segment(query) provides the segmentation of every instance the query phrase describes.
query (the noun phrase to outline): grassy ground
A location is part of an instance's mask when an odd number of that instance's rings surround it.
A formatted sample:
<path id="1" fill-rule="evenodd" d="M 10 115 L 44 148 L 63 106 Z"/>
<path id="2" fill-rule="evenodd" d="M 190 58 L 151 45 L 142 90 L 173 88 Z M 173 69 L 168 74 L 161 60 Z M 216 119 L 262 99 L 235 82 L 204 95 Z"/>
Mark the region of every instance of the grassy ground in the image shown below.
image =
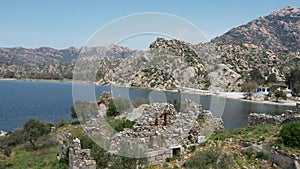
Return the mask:
<path id="1" fill-rule="evenodd" d="M 207 142 L 203 143 L 194 149 L 188 149 L 189 153 L 181 157 L 174 159 L 170 159 L 161 166 L 154 166 L 148 167 L 154 169 L 164 168 L 169 168 L 172 166 L 180 166 L 189 159 L 200 152 L 204 152 L 215 147 L 223 152 L 222 153 L 230 155 L 233 162 L 232 168 L 241 168 L 245 167 L 250 168 L 279 168 L 272 164 L 272 163 L 265 154 L 259 153 L 249 150 L 244 150 L 248 143 L 254 143 L 272 146 L 276 146 L 280 149 L 296 153 L 300 153 L 300 148 L 289 148 L 280 143 L 277 136 L 282 126 L 280 126 L 269 124 L 265 124 L 253 127 L 248 127 L 237 129 L 214 133 Z M 44 138 L 40 138 L 38 142 L 38 150 L 32 150 L 29 143 L 24 144 L 14 147 L 10 156 L 6 157 L 3 152 L 0 152 L 0 168 L 25 169 L 29 168 L 30 169 L 61 169 L 68 168 L 67 161 L 58 162 L 56 158 L 58 151 L 58 147 L 55 140 L 57 136 L 65 132 L 72 132 L 71 140 L 72 139 L 78 136 L 82 136 L 82 129 L 80 125 L 67 125 L 59 128 L 49 136 Z"/>
<path id="2" fill-rule="evenodd" d="M 68 162 L 63 160 L 59 163 L 56 157 L 58 152 L 58 144 L 56 140 L 57 136 L 67 131 L 72 133 L 71 139 L 82 134 L 82 129 L 80 125 L 67 125 L 59 128 L 49 136 L 40 138 L 37 142 L 37 150 L 33 150 L 29 143 L 22 144 L 17 146 L 12 149 L 12 152 L 9 157 L 5 156 L 3 152 L 0 152 L 0 169 L 4 168 L 15 169 L 68 169 Z"/>
<path id="3" fill-rule="evenodd" d="M 280 149 L 296 153 L 300 153 L 300 148 L 293 148 L 285 147 L 280 141 L 277 137 L 281 128 L 281 126 L 270 124 L 262 124 L 262 125 L 237 129 L 214 133 L 206 142 L 197 147 L 195 151 L 191 151 L 187 154 L 183 156 L 179 159 L 171 159 L 171 162 L 166 162 L 161 166 L 152 166 L 148 169 L 161 169 L 172 168 L 177 167 L 182 168 L 182 164 L 186 162 L 194 156 L 212 149 L 216 149 L 221 151 L 224 154 L 230 155 L 233 162 L 229 168 L 255 168 L 253 169 L 266 168 L 275 169 L 279 168 L 270 161 L 267 155 L 261 152 L 254 152 L 252 149 L 248 150 L 244 148 L 248 146 L 253 143 L 266 145 L 271 147 L 276 145 Z M 200 156 L 198 161 L 211 158 Z"/>

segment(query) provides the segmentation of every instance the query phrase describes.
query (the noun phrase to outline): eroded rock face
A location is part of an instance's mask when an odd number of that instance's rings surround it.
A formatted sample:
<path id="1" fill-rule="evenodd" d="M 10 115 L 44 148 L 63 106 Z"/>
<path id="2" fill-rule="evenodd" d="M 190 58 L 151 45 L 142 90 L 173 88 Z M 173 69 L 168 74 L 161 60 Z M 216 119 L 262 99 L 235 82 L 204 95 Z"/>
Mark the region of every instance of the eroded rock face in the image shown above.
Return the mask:
<path id="1" fill-rule="evenodd" d="M 208 74 L 208 78 L 212 84 L 210 88 L 212 90 L 232 91 L 240 91 L 240 87 L 239 86 L 245 82 L 243 81 L 245 80 L 241 79 L 241 75 L 237 73 L 223 64 L 219 64 L 216 70 Z"/>

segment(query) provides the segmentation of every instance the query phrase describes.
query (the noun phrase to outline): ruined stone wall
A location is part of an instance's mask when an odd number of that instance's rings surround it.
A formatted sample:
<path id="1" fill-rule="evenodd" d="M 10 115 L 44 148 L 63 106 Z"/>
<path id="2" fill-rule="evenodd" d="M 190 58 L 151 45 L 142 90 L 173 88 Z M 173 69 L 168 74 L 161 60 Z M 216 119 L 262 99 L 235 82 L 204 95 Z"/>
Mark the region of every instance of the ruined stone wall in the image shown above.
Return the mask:
<path id="1" fill-rule="evenodd" d="M 172 150 L 170 149 L 164 149 L 166 150 L 154 151 L 149 153 L 148 155 L 149 155 L 148 159 L 149 165 L 157 165 L 162 163 L 166 161 L 167 158 L 171 158 L 172 156 Z"/>
<path id="2" fill-rule="evenodd" d="M 275 116 L 264 114 L 251 113 L 248 117 L 248 124 L 249 126 L 253 126 L 258 125 L 264 123 L 281 124 L 287 122 L 296 122 L 300 121 L 300 115 L 297 115 L 295 112 L 288 110 L 283 114 L 281 115 L 275 115 Z"/>
<path id="3" fill-rule="evenodd" d="M 59 149 L 57 157 L 58 160 L 60 160 L 64 158 L 69 158 L 69 169 L 96 169 L 96 161 L 92 159 L 91 155 L 90 154 L 90 149 L 82 149 L 81 146 L 80 141 L 78 138 L 74 139 L 72 143 L 69 143 L 68 139 L 71 135 L 71 133 L 67 132 L 59 136 L 58 137 L 58 143 Z"/>
<path id="4" fill-rule="evenodd" d="M 69 145 L 69 169 L 96 169 L 96 161 L 94 160 L 92 160 L 90 153 L 90 149 L 81 149 L 81 147 L 80 140 L 77 138 L 73 140 L 73 144 Z"/>

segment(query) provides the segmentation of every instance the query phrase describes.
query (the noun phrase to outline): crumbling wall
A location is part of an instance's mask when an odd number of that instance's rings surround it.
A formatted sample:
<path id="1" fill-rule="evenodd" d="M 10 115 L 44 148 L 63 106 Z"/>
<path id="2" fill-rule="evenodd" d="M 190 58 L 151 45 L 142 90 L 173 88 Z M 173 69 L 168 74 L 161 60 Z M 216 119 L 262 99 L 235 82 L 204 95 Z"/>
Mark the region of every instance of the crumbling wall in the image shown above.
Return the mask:
<path id="1" fill-rule="evenodd" d="M 70 132 L 66 132 L 59 136 L 58 137 L 58 142 L 59 150 L 58 152 L 57 159 L 60 160 L 64 158 L 69 158 L 69 169 L 96 169 L 96 161 L 92 159 L 91 155 L 90 154 L 90 149 L 81 149 L 81 146 L 80 141 L 78 138 L 74 139 L 72 143 L 69 143 L 69 138 L 71 135 L 71 133 Z"/>
<path id="2" fill-rule="evenodd" d="M 275 116 L 264 114 L 251 113 L 248 117 L 248 125 L 251 126 L 259 125 L 260 124 L 265 123 L 280 124 L 288 122 L 296 122 L 300 121 L 300 115 L 296 114 L 297 113 L 289 110 L 287 110 L 284 114 L 280 115 L 275 115 Z"/>
<path id="3" fill-rule="evenodd" d="M 69 147 L 69 169 L 96 169 L 96 161 L 92 159 L 90 153 L 90 149 L 81 149 L 81 147 L 80 140 L 77 138 L 73 140 L 73 144 L 70 144 Z"/>

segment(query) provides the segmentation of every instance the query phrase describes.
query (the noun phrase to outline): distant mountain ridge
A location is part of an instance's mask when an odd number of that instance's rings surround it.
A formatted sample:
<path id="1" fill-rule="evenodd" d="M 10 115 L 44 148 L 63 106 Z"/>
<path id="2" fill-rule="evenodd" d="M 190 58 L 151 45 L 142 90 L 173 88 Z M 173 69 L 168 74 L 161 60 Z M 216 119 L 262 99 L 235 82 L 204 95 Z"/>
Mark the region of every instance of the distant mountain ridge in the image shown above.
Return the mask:
<path id="1" fill-rule="evenodd" d="M 164 89 L 177 89 L 180 87 L 186 87 L 202 89 L 212 89 L 230 91 L 240 91 L 241 87 L 249 77 L 249 72 L 255 68 L 261 72 L 262 78 L 266 79 L 269 74 L 275 74 L 278 80 L 284 81 L 290 70 L 296 67 L 300 64 L 300 8 L 290 6 L 274 12 L 267 16 L 261 17 L 239 27 L 232 29 L 223 35 L 216 38 L 207 43 L 202 43 L 194 45 L 183 41 L 174 39 L 170 40 L 166 40 L 162 38 L 158 38 L 150 44 L 148 51 L 138 51 L 115 45 L 99 47 L 91 47 L 71 48 L 59 50 L 45 47 L 34 49 L 27 49 L 19 47 L 13 48 L 0 48 L 0 77 L 8 78 L 13 77 L 20 78 L 65 79 L 63 78 L 72 79 L 74 67 L 79 55 L 84 55 L 82 65 L 77 77 L 91 80 L 92 76 L 96 75 L 94 80 L 100 85 L 106 85 L 117 84 L 121 86 L 134 87 Z"/>
<path id="2" fill-rule="evenodd" d="M 274 12 L 267 16 L 264 16 L 254 20 L 246 24 L 230 30 L 226 33 L 218 37 L 214 38 L 211 42 L 218 44 L 241 44 L 245 43 L 254 44 L 258 46 L 261 46 L 268 50 L 277 51 L 300 51 L 300 9 L 296 7 L 292 6 L 288 6 L 280 10 Z"/>

